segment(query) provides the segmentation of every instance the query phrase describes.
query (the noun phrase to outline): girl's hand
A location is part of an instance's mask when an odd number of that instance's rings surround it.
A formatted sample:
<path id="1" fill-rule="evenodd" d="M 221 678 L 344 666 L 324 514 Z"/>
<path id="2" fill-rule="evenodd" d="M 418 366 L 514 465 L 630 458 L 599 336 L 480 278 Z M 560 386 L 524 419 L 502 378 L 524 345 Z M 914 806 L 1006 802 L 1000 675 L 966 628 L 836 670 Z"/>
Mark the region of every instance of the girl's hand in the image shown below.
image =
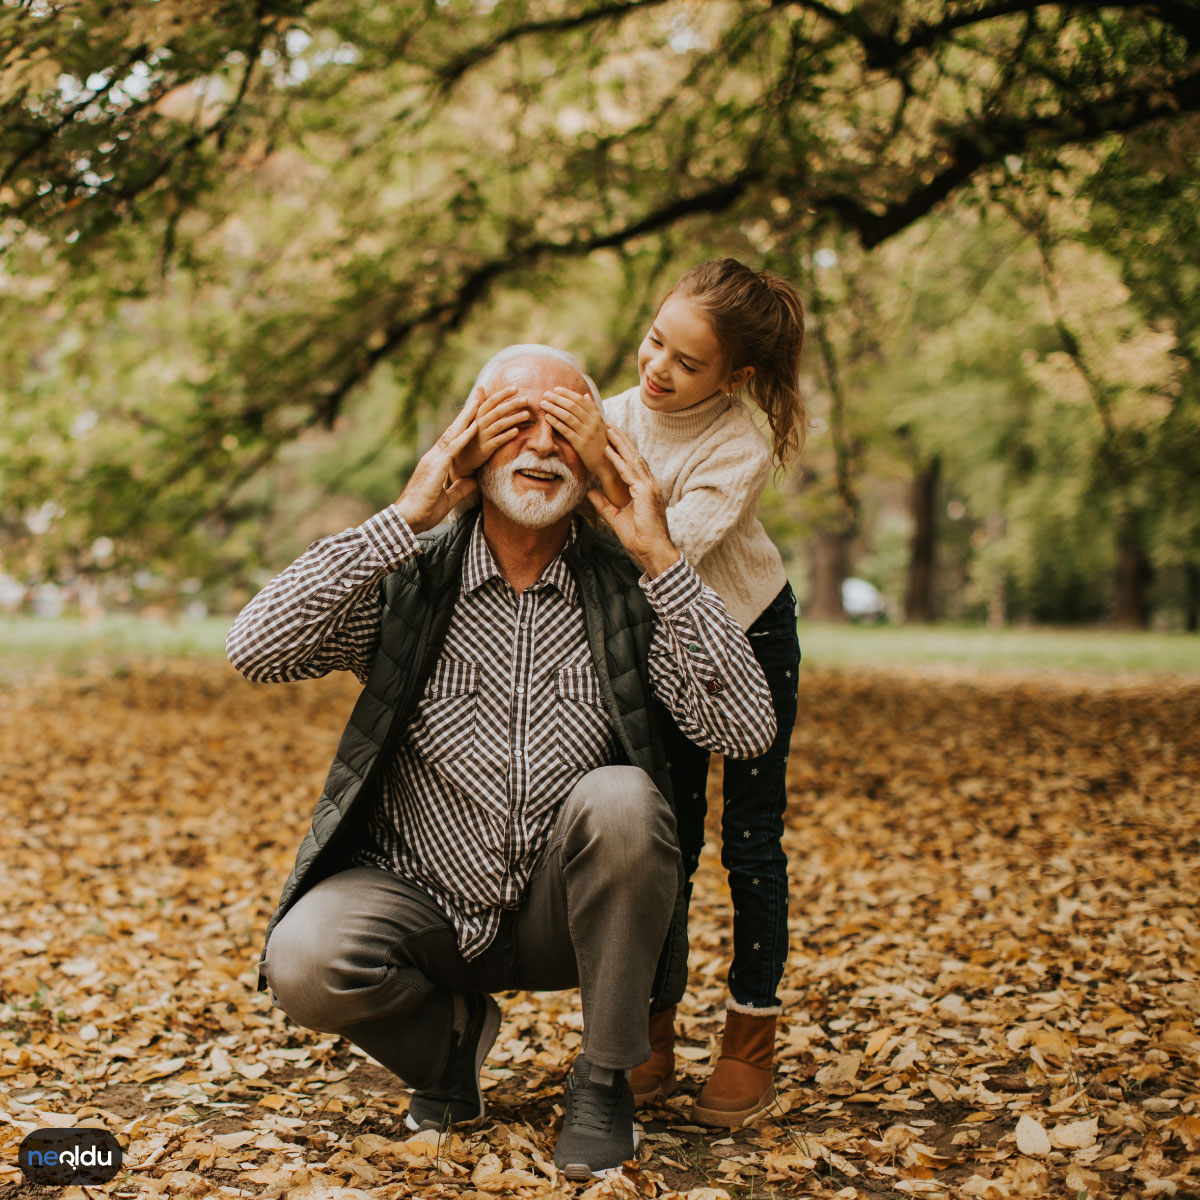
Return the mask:
<path id="1" fill-rule="evenodd" d="M 594 475 L 598 474 L 606 463 L 607 427 L 599 410 L 590 394 L 582 394 L 561 386 L 543 393 L 543 408 L 552 427 L 570 443 L 589 472 Z"/>
<path id="2" fill-rule="evenodd" d="M 638 453 L 631 439 L 621 430 L 611 427 L 608 432 L 609 444 L 605 453 L 613 469 L 620 477 L 631 498 L 624 506 L 617 506 L 596 488 L 589 491 L 588 496 L 600 517 L 613 531 L 626 549 L 652 579 L 680 560 L 680 552 L 671 541 L 664 498 L 645 461 Z"/>
<path id="3" fill-rule="evenodd" d="M 476 433 L 454 457 L 450 468 L 452 481 L 473 476 L 476 470 L 489 459 L 498 448 L 516 436 L 517 427 L 530 416 L 528 409 L 517 396 L 517 387 L 510 386 L 485 396 L 482 386 L 477 389 L 468 408 L 475 408 Z"/>
<path id="4" fill-rule="evenodd" d="M 570 443 L 589 472 L 598 479 L 605 494 L 619 509 L 630 503 L 630 495 L 627 487 L 608 457 L 608 428 L 594 399 L 590 394 L 582 394 L 561 386 L 543 394 L 543 409 L 551 426 Z"/>

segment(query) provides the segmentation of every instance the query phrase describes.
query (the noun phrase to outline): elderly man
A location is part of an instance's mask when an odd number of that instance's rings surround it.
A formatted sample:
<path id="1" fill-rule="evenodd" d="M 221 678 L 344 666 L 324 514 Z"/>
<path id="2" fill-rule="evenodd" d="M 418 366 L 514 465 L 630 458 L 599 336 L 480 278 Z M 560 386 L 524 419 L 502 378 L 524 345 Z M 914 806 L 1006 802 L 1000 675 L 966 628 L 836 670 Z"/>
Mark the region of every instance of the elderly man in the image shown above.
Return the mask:
<path id="1" fill-rule="evenodd" d="M 485 1110 L 478 1076 L 500 1025 L 494 992 L 581 987 L 583 1045 L 567 1078 L 565 1116 L 554 1159 L 569 1178 L 588 1178 L 631 1158 L 637 1145 L 627 1071 L 648 1057 L 648 1004 L 673 1002 L 681 990 L 678 925 L 672 932 L 680 857 L 655 714 L 661 704 L 698 743 L 731 756 L 759 755 L 775 734 L 773 710 L 763 677 L 741 630 L 670 542 L 661 495 L 629 442 L 613 431 L 611 457 L 633 498 L 620 509 L 595 489 L 589 497 L 621 545 L 573 515 L 585 489 L 585 471 L 571 447 L 548 423 L 541 400 L 555 386 L 595 392 L 576 359 L 551 347 L 523 346 L 504 351 L 485 366 L 471 402 L 418 464 L 397 502 L 359 526 L 315 544 L 246 606 L 228 636 L 229 659 L 252 681 L 291 681 L 347 668 L 364 683 L 270 929 L 261 970 L 279 1005 L 300 1025 L 348 1037 L 414 1089 L 406 1119 L 412 1129 L 479 1120 Z M 427 533 L 478 489 L 482 503 L 445 530 Z M 457 474 L 488 456 L 472 478 Z"/>

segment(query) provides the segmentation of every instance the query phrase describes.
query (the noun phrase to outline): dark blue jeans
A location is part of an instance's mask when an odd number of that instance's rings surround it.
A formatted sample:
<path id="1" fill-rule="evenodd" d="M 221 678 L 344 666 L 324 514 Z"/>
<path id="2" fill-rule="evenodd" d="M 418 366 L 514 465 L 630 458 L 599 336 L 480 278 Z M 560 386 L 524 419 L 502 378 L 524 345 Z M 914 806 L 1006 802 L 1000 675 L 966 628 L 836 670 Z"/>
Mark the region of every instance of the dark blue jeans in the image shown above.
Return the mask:
<path id="1" fill-rule="evenodd" d="M 796 630 L 796 601 L 788 584 L 746 632 L 770 688 L 778 726 L 775 740 L 767 753 L 755 759 L 724 759 L 724 802 L 722 818 L 722 862 L 728 874 L 734 910 L 733 960 L 728 976 L 729 991 L 737 1004 L 768 1008 L 778 1005 L 776 993 L 788 955 L 787 864 L 782 845 L 786 799 L 786 768 L 791 735 L 796 719 L 800 653 Z M 691 742 L 671 723 L 664 736 L 675 800 L 679 838 L 687 880 L 687 902 L 691 900 L 692 880 L 705 839 L 706 791 L 709 753 Z"/>

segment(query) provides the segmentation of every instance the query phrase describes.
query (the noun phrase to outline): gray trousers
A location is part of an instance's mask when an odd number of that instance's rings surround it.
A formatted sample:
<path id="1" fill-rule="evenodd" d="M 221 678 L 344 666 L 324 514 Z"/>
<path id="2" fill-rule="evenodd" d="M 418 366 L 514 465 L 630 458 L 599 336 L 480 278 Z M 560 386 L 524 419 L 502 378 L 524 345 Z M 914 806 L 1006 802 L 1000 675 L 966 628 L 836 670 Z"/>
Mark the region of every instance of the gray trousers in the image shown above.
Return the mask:
<path id="1" fill-rule="evenodd" d="M 656 965 L 672 915 L 679 855 L 672 810 L 646 774 L 633 766 L 610 766 L 586 774 L 563 803 L 518 909 L 503 912 L 498 936 L 482 954 L 468 961 L 461 956 L 451 921 L 419 887 L 390 872 L 370 867 L 350 868 L 323 881 L 303 895 L 274 929 L 261 967 L 279 1006 L 300 1026 L 345 1036 L 415 1089 L 431 1087 L 445 1066 L 453 1035 L 454 993 L 580 988 L 584 1022 L 583 1051 L 598 1067 L 629 1069 L 648 1058 L 648 1007 Z"/>

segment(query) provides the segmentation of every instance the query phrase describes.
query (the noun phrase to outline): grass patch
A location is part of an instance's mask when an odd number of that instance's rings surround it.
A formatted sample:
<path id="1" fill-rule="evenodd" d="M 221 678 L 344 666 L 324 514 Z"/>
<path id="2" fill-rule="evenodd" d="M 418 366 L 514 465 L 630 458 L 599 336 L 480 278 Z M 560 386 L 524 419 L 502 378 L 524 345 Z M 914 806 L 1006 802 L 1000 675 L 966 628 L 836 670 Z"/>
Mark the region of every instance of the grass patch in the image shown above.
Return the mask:
<path id="1" fill-rule="evenodd" d="M 798 631 L 806 667 L 861 668 L 898 666 L 953 666 L 984 671 L 1078 671 L 1096 673 L 1200 674 L 1200 636 L 1181 633 L 1116 632 L 1099 629 L 990 629 L 950 626 L 917 627 L 816 624 L 801 621 Z M 63 675 L 118 672 L 137 662 L 152 658 L 221 657 L 232 616 L 169 619 L 113 615 L 89 624 L 75 618 L 42 619 L 30 617 L 0 618 L 0 678 L 20 678 L 44 669 Z"/>
<path id="2" fill-rule="evenodd" d="M 869 667 L 899 665 L 958 666 L 987 670 L 1031 670 L 1100 672 L 1107 673 L 1138 672 L 1181 674 L 1200 674 L 1200 636 L 1183 633 L 1121 632 L 1098 629 L 993 629 L 947 626 L 912 627 L 817 624 L 800 621 L 799 636 L 805 664 L 816 667 Z"/>
<path id="3" fill-rule="evenodd" d="M 210 657 L 223 655 L 225 637 L 232 619 L 224 616 L 170 620 L 122 614 L 87 623 L 77 618 L 54 618 L 12 617 L 0 618 L 0 678 L 19 678 L 44 669 L 63 675 L 118 672 L 133 663 L 150 658 Z"/>

